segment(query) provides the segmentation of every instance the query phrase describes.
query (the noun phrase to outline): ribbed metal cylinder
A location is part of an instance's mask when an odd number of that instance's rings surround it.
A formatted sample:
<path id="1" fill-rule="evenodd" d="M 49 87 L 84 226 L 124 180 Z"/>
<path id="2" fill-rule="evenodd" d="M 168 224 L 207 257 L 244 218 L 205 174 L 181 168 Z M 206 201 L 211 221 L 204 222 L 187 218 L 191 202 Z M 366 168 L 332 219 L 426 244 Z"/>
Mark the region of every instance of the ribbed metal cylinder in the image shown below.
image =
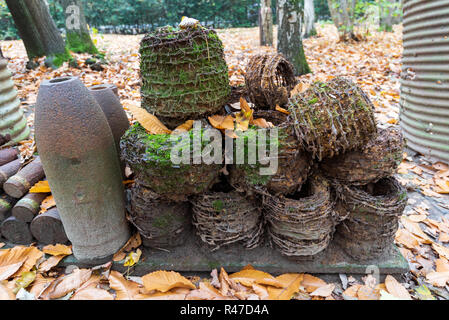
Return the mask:
<path id="1" fill-rule="evenodd" d="M 11 78 L 11 73 L 7 68 L 7 59 L 0 59 L 0 134 L 5 135 L 9 134 L 11 137 L 11 141 L 6 145 L 12 145 L 29 137 L 30 131 L 29 127 L 28 127 L 26 118 L 23 113 L 23 111 L 20 107 L 20 101 L 17 96 L 17 92 L 14 86 L 14 84 Z"/>
<path id="2" fill-rule="evenodd" d="M 401 125 L 409 148 L 432 158 L 449 162 L 449 22 L 449 0 L 403 0 L 404 19 L 403 42 L 404 46 L 402 78 L 401 83 Z"/>

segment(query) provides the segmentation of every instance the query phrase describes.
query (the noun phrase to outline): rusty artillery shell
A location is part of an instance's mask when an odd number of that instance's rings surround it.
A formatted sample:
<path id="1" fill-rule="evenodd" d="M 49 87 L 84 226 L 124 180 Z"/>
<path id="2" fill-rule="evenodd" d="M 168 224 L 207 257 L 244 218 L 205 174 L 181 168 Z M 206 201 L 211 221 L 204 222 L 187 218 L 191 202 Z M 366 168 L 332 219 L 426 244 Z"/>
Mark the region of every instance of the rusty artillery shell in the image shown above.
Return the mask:
<path id="1" fill-rule="evenodd" d="M 0 166 L 1 166 L 10 162 L 18 158 L 18 153 L 16 149 L 12 148 L 6 148 L 8 149 L 4 149 L 0 150 Z"/>
<path id="2" fill-rule="evenodd" d="M 63 244 L 69 242 L 63 226 L 59 213 L 57 208 L 53 208 L 46 212 L 39 215 L 35 217 L 31 223 L 31 227 L 30 227 L 32 235 L 37 239 L 40 244 Z"/>
<path id="3" fill-rule="evenodd" d="M 47 193 L 30 193 L 17 202 L 17 203 L 12 210 L 12 215 L 18 219 L 27 222 L 31 222 L 35 216 L 40 210 L 40 206 L 43 200 L 47 197 Z"/>
<path id="4" fill-rule="evenodd" d="M 104 113 L 94 97 L 77 77 L 65 77 L 46 81 L 41 84 L 36 104 L 35 133 L 37 147 L 63 223 L 68 239 L 72 242 L 74 255 L 81 262 L 94 264 L 108 261 L 129 239 L 130 231 L 125 216 L 124 193 L 119 162 L 113 135 Z"/>
<path id="5" fill-rule="evenodd" d="M 4 183 L 3 188 L 6 193 L 11 196 L 18 199 L 24 196 L 33 185 L 45 177 L 45 175 L 42 164 L 40 160 L 40 157 L 36 157 L 33 161 L 21 169 Z"/>
<path id="6" fill-rule="evenodd" d="M 116 96 L 119 97 L 118 91 L 118 87 L 114 84 L 109 83 L 105 83 L 105 84 L 94 85 L 94 86 L 89 87 L 89 90 L 97 90 L 98 88 L 102 89 L 107 88 L 111 89 Z"/>
<path id="7" fill-rule="evenodd" d="M 1 225 L 1 234 L 10 242 L 14 244 L 23 244 L 25 245 L 33 243 L 33 237 L 30 231 L 29 223 L 20 220 L 13 216 L 12 216 L 3 221 Z"/>
<path id="8" fill-rule="evenodd" d="M 1 166 L 0 169 L 0 187 L 3 187 L 4 183 L 12 176 L 16 174 L 18 172 L 22 165 L 21 160 L 17 159 Z"/>
<path id="9" fill-rule="evenodd" d="M 5 194 L 0 196 L 0 223 L 1 223 L 10 216 L 11 216 L 11 210 L 15 204 L 16 204 L 17 200 Z"/>

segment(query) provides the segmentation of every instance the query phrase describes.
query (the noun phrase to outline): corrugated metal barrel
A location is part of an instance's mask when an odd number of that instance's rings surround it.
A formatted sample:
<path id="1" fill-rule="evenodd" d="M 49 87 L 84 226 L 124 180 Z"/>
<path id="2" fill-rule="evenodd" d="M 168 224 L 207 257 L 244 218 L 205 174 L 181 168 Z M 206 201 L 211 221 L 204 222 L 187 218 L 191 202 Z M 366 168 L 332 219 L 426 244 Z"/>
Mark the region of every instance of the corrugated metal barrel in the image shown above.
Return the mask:
<path id="1" fill-rule="evenodd" d="M 401 125 L 409 148 L 432 158 L 449 162 L 449 0 L 403 0 L 404 19 L 403 42 L 404 46 L 401 88 Z"/>
<path id="2" fill-rule="evenodd" d="M 12 140 L 7 144 L 11 145 L 29 137 L 30 130 L 27 124 L 27 120 L 24 116 L 23 111 L 20 107 L 20 101 L 17 96 L 17 92 L 14 86 L 14 84 L 11 78 L 11 73 L 7 68 L 7 59 L 0 59 L 0 134 L 5 135 L 10 134 Z"/>

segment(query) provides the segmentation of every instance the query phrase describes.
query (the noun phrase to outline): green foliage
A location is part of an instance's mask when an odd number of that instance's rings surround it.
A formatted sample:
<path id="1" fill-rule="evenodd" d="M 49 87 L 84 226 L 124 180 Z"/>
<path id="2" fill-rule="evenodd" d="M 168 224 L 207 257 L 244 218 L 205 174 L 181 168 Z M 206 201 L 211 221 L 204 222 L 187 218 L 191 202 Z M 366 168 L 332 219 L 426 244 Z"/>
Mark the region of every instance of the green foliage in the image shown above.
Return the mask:
<path id="1" fill-rule="evenodd" d="M 11 15 L 8 9 L 4 0 L 0 0 L 0 26 L 1 24 L 0 33 L 0 40 L 5 39 L 17 39 L 18 37 L 18 33 Z"/>

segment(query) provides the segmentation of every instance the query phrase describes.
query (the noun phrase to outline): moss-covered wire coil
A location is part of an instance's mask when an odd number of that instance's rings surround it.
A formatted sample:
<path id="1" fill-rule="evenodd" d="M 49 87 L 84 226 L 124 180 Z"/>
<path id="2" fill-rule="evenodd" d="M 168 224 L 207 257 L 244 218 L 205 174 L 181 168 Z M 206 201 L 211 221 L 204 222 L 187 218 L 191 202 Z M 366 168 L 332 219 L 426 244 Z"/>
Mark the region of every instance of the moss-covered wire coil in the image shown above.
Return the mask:
<path id="1" fill-rule="evenodd" d="M 201 27 L 195 28 L 180 29 L 171 27 L 158 28 L 155 32 L 146 35 L 141 41 L 140 52 L 141 57 L 140 72 L 142 80 L 141 92 L 142 98 L 142 107 L 161 118 L 178 119 L 197 119 L 217 112 L 227 101 L 231 92 L 229 83 L 228 68 L 224 58 L 223 45 L 215 31 Z"/>

